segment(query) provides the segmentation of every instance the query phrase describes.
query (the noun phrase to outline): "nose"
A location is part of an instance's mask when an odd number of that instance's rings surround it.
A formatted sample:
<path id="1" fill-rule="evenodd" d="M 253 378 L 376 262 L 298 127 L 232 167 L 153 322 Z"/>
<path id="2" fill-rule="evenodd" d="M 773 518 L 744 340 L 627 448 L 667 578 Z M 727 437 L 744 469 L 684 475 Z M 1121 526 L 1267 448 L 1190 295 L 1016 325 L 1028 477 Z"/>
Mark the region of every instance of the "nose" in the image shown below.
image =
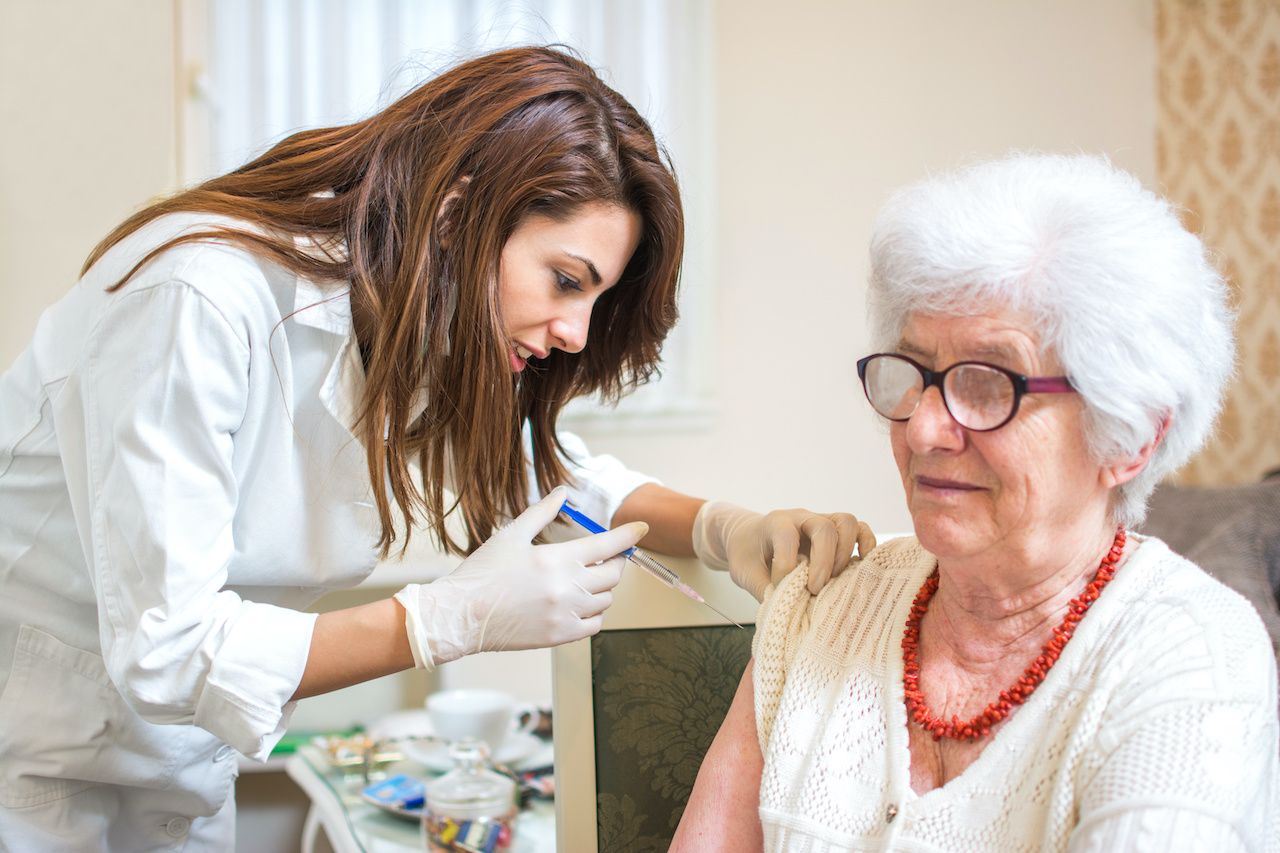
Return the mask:
<path id="1" fill-rule="evenodd" d="M 568 309 L 550 322 L 549 331 L 554 345 L 566 352 L 577 353 L 583 350 L 587 342 L 592 306 L 588 304 L 583 305 L 579 304 Z"/>
<path id="2" fill-rule="evenodd" d="M 947 409 L 940 390 L 936 387 L 926 388 L 920 399 L 916 409 L 906 424 L 906 435 L 908 443 L 914 452 L 921 453 L 940 450 L 958 450 L 963 448 L 965 439 L 965 431 L 955 420 Z"/>

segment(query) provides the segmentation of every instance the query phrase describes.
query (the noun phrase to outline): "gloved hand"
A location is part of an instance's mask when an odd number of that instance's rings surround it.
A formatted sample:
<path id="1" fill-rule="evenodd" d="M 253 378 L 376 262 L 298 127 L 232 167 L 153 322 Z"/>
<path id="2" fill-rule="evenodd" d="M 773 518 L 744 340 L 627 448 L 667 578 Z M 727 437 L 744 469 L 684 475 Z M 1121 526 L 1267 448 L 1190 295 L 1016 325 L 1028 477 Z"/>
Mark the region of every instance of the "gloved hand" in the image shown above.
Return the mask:
<path id="1" fill-rule="evenodd" d="M 618 556 L 645 536 L 649 526 L 637 521 L 603 533 L 561 543 L 534 545 L 530 541 L 555 520 L 568 492 L 560 486 L 497 532 L 451 573 L 429 584 L 410 584 L 394 596 L 406 609 L 406 627 L 417 667 L 427 669 L 475 652 L 550 647 L 595 634 L 601 629 L 602 615 L 612 602 L 612 589 L 620 580 L 625 558 Z"/>
<path id="2" fill-rule="evenodd" d="M 776 583 L 796 567 L 802 557 L 808 560 L 808 588 L 814 595 L 850 563 L 856 544 L 859 557 L 865 557 L 876 545 L 874 534 L 865 523 L 846 513 L 817 514 L 803 509 L 776 510 L 764 515 L 721 501 L 709 501 L 701 507 L 695 519 L 693 535 L 694 550 L 701 561 L 715 569 L 727 569 L 735 582 L 760 601 L 768 585 Z"/>

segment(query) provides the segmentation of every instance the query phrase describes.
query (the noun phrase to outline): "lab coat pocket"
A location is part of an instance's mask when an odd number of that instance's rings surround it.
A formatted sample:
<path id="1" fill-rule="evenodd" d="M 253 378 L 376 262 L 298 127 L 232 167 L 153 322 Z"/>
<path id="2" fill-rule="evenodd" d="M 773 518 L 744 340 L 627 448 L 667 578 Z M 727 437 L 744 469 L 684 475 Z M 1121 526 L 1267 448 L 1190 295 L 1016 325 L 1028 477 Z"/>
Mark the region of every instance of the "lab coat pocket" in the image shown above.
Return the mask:
<path id="1" fill-rule="evenodd" d="M 154 789 L 166 786 L 174 776 L 176 752 L 186 740 L 176 730 L 184 727 L 150 725 L 130 709 L 112 685 L 100 656 L 71 646 L 28 624 L 20 628 L 12 670 L 0 700 L 0 805 L 17 809 L 65 798 L 102 783 Z"/>

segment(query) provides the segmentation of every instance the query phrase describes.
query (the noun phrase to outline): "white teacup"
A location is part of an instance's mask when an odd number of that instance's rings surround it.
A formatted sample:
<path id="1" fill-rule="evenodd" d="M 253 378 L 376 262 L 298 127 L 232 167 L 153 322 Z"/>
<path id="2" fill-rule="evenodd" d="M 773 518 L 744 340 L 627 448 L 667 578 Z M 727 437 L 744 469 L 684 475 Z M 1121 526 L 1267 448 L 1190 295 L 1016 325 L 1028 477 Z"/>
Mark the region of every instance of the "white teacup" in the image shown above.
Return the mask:
<path id="1" fill-rule="evenodd" d="M 496 689 L 462 688 L 437 692 L 427 698 L 426 707 L 435 735 L 454 742 L 468 736 L 486 742 L 492 756 L 496 756 L 508 736 L 516 727 L 516 714 L 528 706 L 518 705 L 511 695 Z M 532 728 L 532 718 L 530 724 L 521 730 Z"/>

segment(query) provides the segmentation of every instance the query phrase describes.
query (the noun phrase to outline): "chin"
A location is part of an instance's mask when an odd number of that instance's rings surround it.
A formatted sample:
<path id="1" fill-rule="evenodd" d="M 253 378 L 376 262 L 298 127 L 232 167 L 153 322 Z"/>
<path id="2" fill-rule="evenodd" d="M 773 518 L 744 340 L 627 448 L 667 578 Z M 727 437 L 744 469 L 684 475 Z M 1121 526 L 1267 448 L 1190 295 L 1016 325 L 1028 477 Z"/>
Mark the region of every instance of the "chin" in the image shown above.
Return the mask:
<path id="1" fill-rule="evenodd" d="M 974 535 L 975 525 L 956 515 L 933 511 L 913 512 L 913 526 L 916 537 L 924 548 L 935 556 L 942 557 L 965 554 L 975 549 Z"/>

